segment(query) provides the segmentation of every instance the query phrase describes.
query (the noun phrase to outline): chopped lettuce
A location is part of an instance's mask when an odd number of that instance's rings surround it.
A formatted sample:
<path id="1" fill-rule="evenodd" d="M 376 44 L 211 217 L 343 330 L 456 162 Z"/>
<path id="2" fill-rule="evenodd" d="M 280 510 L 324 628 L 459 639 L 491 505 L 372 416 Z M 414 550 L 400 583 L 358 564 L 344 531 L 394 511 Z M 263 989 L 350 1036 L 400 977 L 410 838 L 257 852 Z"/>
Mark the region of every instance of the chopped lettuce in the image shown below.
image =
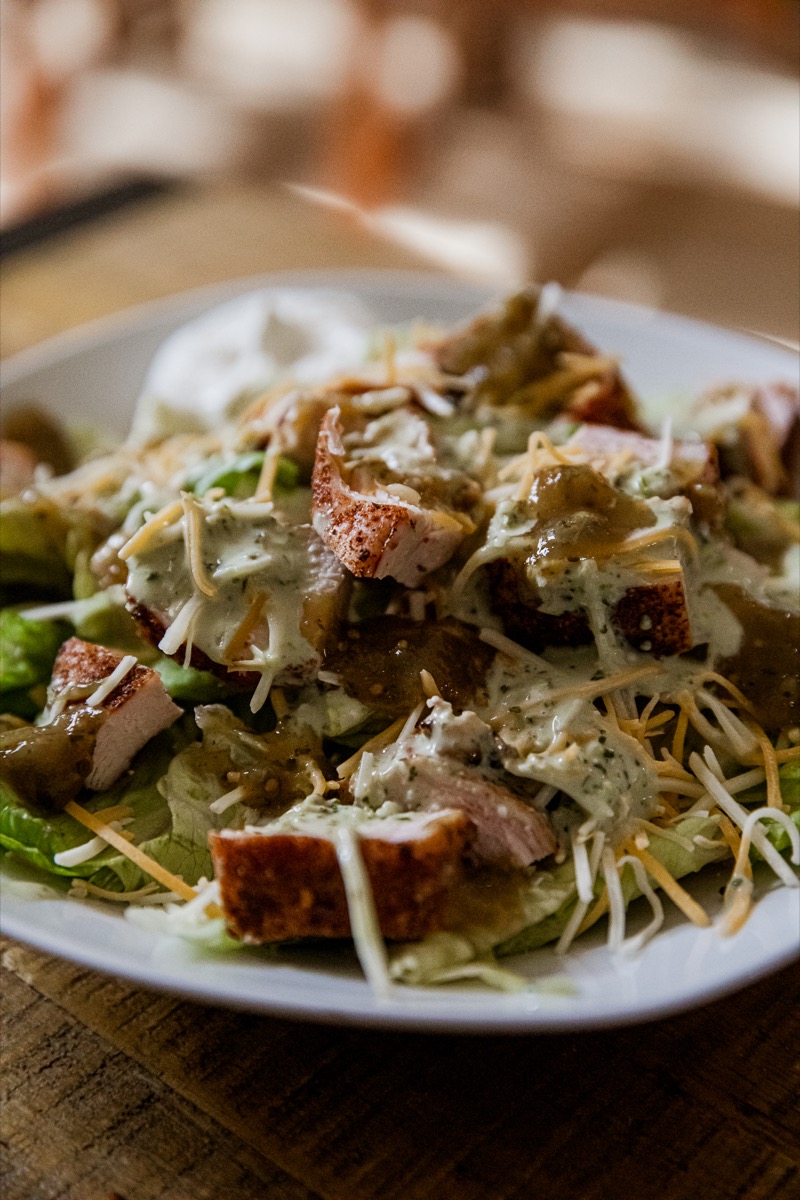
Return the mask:
<path id="1" fill-rule="evenodd" d="M 231 823 L 232 813 L 214 814 L 208 806 L 223 790 L 216 775 L 207 769 L 196 753 L 200 746 L 190 745 L 172 759 L 166 772 L 158 781 L 155 788 L 160 801 L 161 827 L 157 834 L 137 843 L 141 849 L 170 871 L 191 884 L 212 875 L 212 865 L 207 835 L 213 828 L 223 828 Z M 135 863 L 119 855 L 106 864 L 92 879 L 97 885 L 114 890 L 134 890 L 150 880 Z"/>
<path id="2" fill-rule="evenodd" d="M 781 765 L 779 772 L 781 796 L 784 805 L 791 811 L 800 808 L 800 761 L 791 761 Z M 737 799 L 740 803 L 748 807 L 767 804 L 767 797 L 766 784 L 762 783 L 738 794 Z"/>
<path id="3" fill-rule="evenodd" d="M 71 573 L 65 560 L 65 530 L 51 512 L 40 510 L 20 499 L 14 498 L 0 503 L 0 557 L 2 561 L 2 586 L 5 593 L 16 596 L 46 596 L 69 597 L 71 589 Z"/>
<path id="4" fill-rule="evenodd" d="M 577 902 L 572 864 L 565 864 L 553 871 L 537 873 L 532 877 L 530 893 L 524 905 L 529 923 L 526 927 L 495 946 L 495 954 L 503 956 L 527 952 L 555 940 L 560 936 L 571 916 Z M 674 826 L 674 832 L 692 843 L 692 848 L 650 832 L 649 853 L 661 863 L 676 880 L 696 872 L 710 863 L 728 857 L 728 847 L 718 848 L 699 845 L 693 840 L 699 835 L 711 841 L 719 841 L 718 829 L 713 819 L 696 816 L 687 818 Z M 781 852 L 789 847 L 789 836 L 779 823 L 767 820 L 763 823 L 767 835 Z M 627 904 L 641 895 L 632 871 L 626 867 L 621 874 L 622 889 Z M 795 804 L 789 804 L 793 821 L 800 827 L 800 798 Z M 603 885 L 599 880 L 594 893 L 600 895 Z M 562 899 L 557 907 L 552 906 L 559 894 L 560 887 Z M 754 802 L 763 801 L 763 797 L 757 795 Z M 754 857 L 758 857 L 756 850 L 751 852 Z M 738 799 L 744 800 L 745 792 Z"/>
<path id="5" fill-rule="evenodd" d="M 49 681 L 58 649 L 68 634 L 63 622 L 26 620 L 18 611 L 5 609 L 0 612 L 0 710 L 31 720 L 42 709 L 44 700 L 44 687 Z"/>
<path id="6" fill-rule="evenodd" d="M 221 488 L 229 495 L 238 499 L 250 498 L 255 492 L 264 460 L 264 451 L 253 451 L 233 456 L 222 454 L 206 462 L 198 473 L 189 479 L 188 487 L 200 496 L 214 488 Z M 293 461 L 283 456 L 279 459 L 272 494 L 279 496 L 292 491 L 298 484 L 299 469 Z"/>
<path id="7" fill-rule="evenodd" d="M 91 812 L 122 804 L 133 809 L 133 821 L 125 828 L 133 834 L 137 847 L 192 885 L 212 873 L 208 844 L 208 830 L 230 824 L 230 814 L 213 814 L 208 803 L 221 792 L 218 781 L 205 772 L 193 769 L 193 761 L 180 752 L 189 739 L 188 720 L 154 738 L 134 760 L 133 769 L 105 792 L 82 801 Z M 134 890 L 151 880 L 134 862 L 110 848 L 88 861 L 73 867 L 60 867 L 53 862 L 55 854 L 86 843 L 92 835 L 67 813 L 41 814 L 24 806 L 8 785 L 0 781 L 0 845 L 32 865 L 53 874 L 86 879 L 99 886 L 115 891 Z"/>
<path id="8" fill-rule="evenodd" d="M 163 657 L 153 665 L 159 675 L 164 686 L 172 699 L 181 704 L 209 704 L 223 700 L 232 693 L 230 687 L 221 679 L 212 673 L 189 667 L 184 667 L 170 658 Z"/>

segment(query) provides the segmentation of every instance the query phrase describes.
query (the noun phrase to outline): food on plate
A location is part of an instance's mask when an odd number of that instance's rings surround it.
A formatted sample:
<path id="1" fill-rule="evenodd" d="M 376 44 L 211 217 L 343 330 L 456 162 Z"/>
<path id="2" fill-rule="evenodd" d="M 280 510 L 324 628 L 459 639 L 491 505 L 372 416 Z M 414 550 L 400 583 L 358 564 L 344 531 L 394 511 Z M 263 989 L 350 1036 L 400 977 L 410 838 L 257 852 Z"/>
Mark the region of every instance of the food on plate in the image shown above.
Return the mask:
<path id="1" fill-rule="evenodd" d="M 514 989 L 520 982 L 499 960 L 553 942 L 560 953 L 606 915 L 611 950 L 635 951 L 660 929 L 668 902 L 701 927 L 713 920 L 681 880 L 715 863 L 729 864 L 719 931 L 734 934 L 746 920 L 759 883 L 754 861 L 787 887 L 797 887 L 800 858 L 800 519 L 794 491 L 800 433 L 798 393 L 781 381 L 720 385 L 653 427 L 618 363 L 560 316 L 557 288 L 526 289 L 456 331 L 416 327 L 368 337 L 358 321 L 342 343 L 335 321 L 292 381 L 287 325 L 280 325 L 281 354 L 250 357 L 245 334 L 226 316 L 237 368 L 226 378 L 224 346 L 206 354 L 186 331 L 159 358 L 126 443 L 58 475 L 32 443 L 4 443 L 3 604 L 0 620 L 0 846 L 34 866 L 70 880 L 70 895 L 123 903 L 131 920 L 224 946 L 351 938 L 374 987 L 471 979 Z M 211 381 L 194 425 L 189 398 L 206 360 Z M 261 339 L 266 310 L 261 300 L 251 311 Z"/>

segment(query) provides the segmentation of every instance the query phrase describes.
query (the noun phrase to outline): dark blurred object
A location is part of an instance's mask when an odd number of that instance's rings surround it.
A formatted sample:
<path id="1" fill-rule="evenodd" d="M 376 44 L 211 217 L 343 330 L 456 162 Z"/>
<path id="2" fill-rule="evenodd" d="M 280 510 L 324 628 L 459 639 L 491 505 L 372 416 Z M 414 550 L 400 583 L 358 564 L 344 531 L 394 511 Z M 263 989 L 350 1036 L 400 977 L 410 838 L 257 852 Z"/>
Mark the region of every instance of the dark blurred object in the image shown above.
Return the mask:
<path id="1" fill-rule="evenodd" d="M 56 475 L 67 473 L 75 465 L 73 453 L 61 428 L 50 416 L 36 405 L 30 404 L 4 411 L 0 423 L 0 436 L 8 442 L 19 447 L 32 457 L 34 465 L 43 464 L 50 467 Z"/>
<path id="2" fill-rule="evenodd" d="M 166 180 L 141 179 L 113 186 L 80 199 L 53 207 L 6 227 L 0 235 L 0 258 L 42 242 L 73 227 L 111 215 L 121 209 L 162 195 L 172 187 Z"/>
<path id="3" fill-rule="evenodd" d="M 510 0 L 488 5 L 478 0 L 355 0 L 359 18 L 351 44 L 345 84 L 331 120 L 326 146 L 325 175 L 331 187 L 368 208 L 392 199 L 408 179 L 416 153 L 416 134 L 433 119 L 446 101 L 472 106 L 509 107 L 514 70 L 513 57 L 521 20 L 543 21 L 571 14 L 612 22 L 643 22 L 665 30 L 675 29 L 713 39 L 722 58 L 736 49 L 770 59 L 781 68 L 796 71 L 800 7 L 792 0 L 715 0 L 702 5 L 690 0 Z M 438 72 L 437 87 L 430 78 Z"/>

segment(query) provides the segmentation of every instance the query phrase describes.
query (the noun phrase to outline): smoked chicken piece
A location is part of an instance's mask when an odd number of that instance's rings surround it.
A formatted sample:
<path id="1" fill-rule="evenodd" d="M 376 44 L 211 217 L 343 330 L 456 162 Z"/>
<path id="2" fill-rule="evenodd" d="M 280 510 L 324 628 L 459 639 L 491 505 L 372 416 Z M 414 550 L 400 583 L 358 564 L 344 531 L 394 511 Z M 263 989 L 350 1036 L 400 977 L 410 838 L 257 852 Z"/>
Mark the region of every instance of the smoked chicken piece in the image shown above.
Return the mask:
<path id="1" fill-rule="evenodd" d="M 0 777 L 25 804 L 36 811 L 50 812 L 63 809 L 65 805 L 76 798 L 84 788 L 92 769 L 97 734 L 105 718 L 101 711 L 88 710 L 85 705 L 72 705 L 46 725 L 36 726 L 23 723 L 18 727 L 5 730 L 0 735 Z"/>
<path id="2" fill-rule="evenodd" d="M 439 698 L 429 702 L 431 712 L 415 733 L 373 755 L 371 780 L 361 781 L 360 776 L 353 779 L 354 792 L 374 805 L 388 801 L 410 811 L 459 810 L 476 828 L 470 854 L 480 862 L 506 868 L 527 867 L 556 851 L 556 840 L 548 817 L 510 790 L 512 779 L 500 767 L 500 748 L 490 727 L 473 712 L 465 711 L 456 717 L 448 703 Z"/>
<path id="3" fill-rule="evenodd" d="M 471 324 L 428 347 L 441 370 L 450 375 L 472 377 L 475 383 L 468 394 L 470 405 L 514 405 L 543 416 L 553 415 L 575 404 L 582 420 L 602 419 L 625 428 L 637 428 L 636 404 L 613 359 L 599 356 L 592 345 L 579 333 L 554 313 L 548 313 L 541 288 L 529 288 L 509 298 L 500 310 L 479 316 Z M 598 385 L 597 390 L 584 391 L 588 382 Z"/>
<path id="4" fill-rule="evenodd" d="M 200 669 L 213 670 L 233 683 L 255 688 L 262 677 L 283 684 L 301 683 L 313 678 L 322 661 L 323 649 L 343 616 L 349 593 L 349 581 L 341 564 L 309 525 L 290 525 L 258 504 L 194 501 L 199 516 L 195 553 L 187 551 L 185 517 L 148 540 L 146 527 L 134 536 L 134 552 L 127 557 L 128 575 L 126 587 L 128 606 L 143 636 L 171 656 L 184 662 L 187 642 L 191 645 L 190 663 Z"/>
<path id="5" fill-rule="evenodd" d="M 423 419 L 410 411 L 392 415 L 394 422 L 382 430 L 386 437 L 382 443 L 374 432 L 378 422 L 367 428 L 362 438 L 346 440 L 338 406 L 325 414 L 320 431 L 312 480 L 314 529 L 355 577 L 391 578 L 412 587 L 449 559 L 474 526 L 466 511 L 477 502 L 480 490 L 460 473 L 443 470 L 438 464 Z"/>
<path id="6" fill-rule="evenodd" d="M 0 772 L 23 800 L 45 809 L 61 809 L 85 788 L 104 792 L 128 767 L 135 754 L 157 734 L 172 724 L 183 712 L 168 696 L 157 673 L 134 662 L 110 691 L 102 688 L 123 661 L 123 654 L 73 637 L 64 643 L 55 661 L 49 692 L 50 721 L 40 726 L 26 726 L 4 733 L 0 742 Z"/>
<path id="7" fill-rule="evenodd" d="M 99 713 L 102 718 L 96 729 L 91 767 L 85 782 L 88 789 L 104 791 L 126 770 L 136 753 L 157 734 L 172 724 L 182 713 L 182 709 L 170 699 L 156 671 L 135 662 L 108 694 L 96 693 L 123 661 L 123 655 L 116 651 L 73 637 L 64 643 L 55 661 L 50 687 L 51 709 L 61 695 L 66 698 L 66 711 L 74 713 L 84 709 L 87 713 Z M 78 691 L 82 696 L 70 698 Z"/>
<path id="8" fill-rule="evenodd" d="M 713 389 L 700 397 L 692 413 L 693 424 L 718 447 L 723 477 L 739 475 L 751 480 L 769 494 L 800 499 L 800 395 L 797 388 L 783 383 L 759 386 L 735 384 Z"/>
<path id="9" fill-rule="evenodd" d="M 230 932 L 247 943 L 256 944 L 302 938 L 347 938 L 351 933 L 347 901 L 334 843 L 335 827 L 323 819 L 309 820 L 307 829 L 265 828 L 256 832 L 223 830 L 209 835 L 216 879 L 219 883 L 221 902 Z M 464 855 L 473 834 L 471 822 L 460 812 L 446 810 L 363 821 L 357 831 L 360 850 L 373 893 L 381 933 L 388 939 L 412 940 L 449 927 L 451 895 L 462 877 Z"/>
<path id="10" fill-rule="evenodd" d="M 648 437 L 640 433 L 601 425 L 582 425 L 565 443 L 565 450 L 576 449 L 584 452 L 589 463 L 599 471 L 622 478 L 632 469 L 662 467 L 664 477 L 657 494 L 664 496 L 683 494 L 692 495 L 691 489 L 699 485 L 715 485 L 719 478 L 719 467 L 716 449 L 710 442 L 675 439 L 672 443 L 665 461 L 662 439 Z"/>
<path id="11" fill-rule="evenodd" d="M 411 781 L 405 793 L 424 811 L 435 812 L 443 808 L 457 810 L 469 818 L 477 830 L 471 849 L 474 855 L 481 862 L 504 867 L 527 867 L 556 851 L 556 840 L 547 816 L 534 809 L 503 786 L 484 777 L 479 771 L 466 765 L 455 768 L 434 758 L 410 753 L 404 761 Z"/>
<path id="12" fill-rule="evenodd" d="M 589 644 L 593 637 L 589 619 L 583 606 L 553 614 L 543 610 L 542 594 L 528 579 L 524 565 L 507 560 L 499 560 L 488 565 L 493 610 L 502 616 L 506 634 L 527 648 L 539 652 L 550 646 L 573 647 Z M 664 582 L 632 586 L 613 604 L 610 615 L 613 628 L 638 649 L 658 657 L 683 653 L 693 646 L 693 637 L 687 602 L 685 584 L 682 574 L 677 578 Z"/>

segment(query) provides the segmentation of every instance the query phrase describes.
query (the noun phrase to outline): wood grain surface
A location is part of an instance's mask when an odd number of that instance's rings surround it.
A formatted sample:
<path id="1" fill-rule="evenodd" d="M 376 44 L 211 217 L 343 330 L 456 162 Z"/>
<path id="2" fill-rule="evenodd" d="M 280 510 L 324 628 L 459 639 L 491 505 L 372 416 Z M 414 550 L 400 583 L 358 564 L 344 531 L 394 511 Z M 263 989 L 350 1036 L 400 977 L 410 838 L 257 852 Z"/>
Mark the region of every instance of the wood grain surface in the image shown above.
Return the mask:
<path id="1" fill-rule="evenodd" d="M 792 968 L 707 1008 L 649 1026 L 569 1036 L 486 1038 L 363 1031 L 308 1025 L 205 1007 L 136 987 L 6 941 L 3 956 L 3 1100 L 0 1116 L 4 1200 L 525 1200 L 792 1200 L 800 1195 L 800 978 Z M 414 266 L 408 256 L 275 197 L 227 190 L 169 199 L 11 260 L 1 298 L 7 352 L 93 316 L 192 285 L 286 266 Z"/>

